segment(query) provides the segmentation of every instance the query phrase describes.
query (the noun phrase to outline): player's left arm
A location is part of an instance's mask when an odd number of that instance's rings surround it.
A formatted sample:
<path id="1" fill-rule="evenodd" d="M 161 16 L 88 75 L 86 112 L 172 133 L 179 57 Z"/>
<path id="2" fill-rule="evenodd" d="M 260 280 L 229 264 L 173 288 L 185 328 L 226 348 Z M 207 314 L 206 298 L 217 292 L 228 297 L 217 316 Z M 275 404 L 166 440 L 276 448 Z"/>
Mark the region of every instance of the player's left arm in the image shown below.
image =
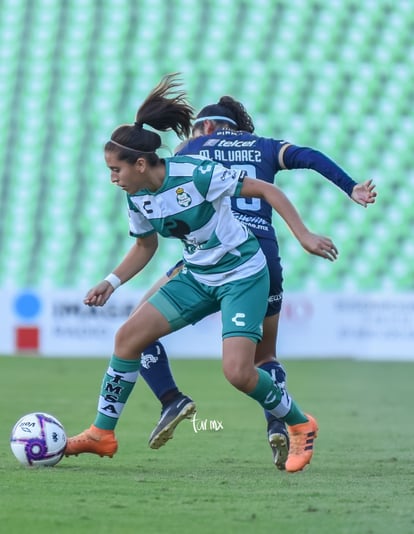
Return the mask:
<path id="1" fill-rule="evenodd" d="M 282 169 L 312 169 L 325 177 L 341 189 L 355 202 L 365 207 L 375 202 L 377 194 L 372 179 L 359 183 L 355 182 L 338 164 L 321 152 L 309 147 L 301 147 L 294 145 L 288 144 L 282 146 L 279 153 L 279 164 Z"/>

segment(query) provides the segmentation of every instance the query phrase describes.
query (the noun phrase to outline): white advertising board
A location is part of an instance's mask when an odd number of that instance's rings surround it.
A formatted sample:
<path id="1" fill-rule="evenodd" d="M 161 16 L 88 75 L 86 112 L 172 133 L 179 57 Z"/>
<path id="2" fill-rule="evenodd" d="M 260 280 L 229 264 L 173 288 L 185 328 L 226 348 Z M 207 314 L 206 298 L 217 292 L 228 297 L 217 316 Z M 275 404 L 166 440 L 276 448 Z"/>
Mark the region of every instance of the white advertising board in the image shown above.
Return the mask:
<path id="1" fill-rule="evenodd" d="M 334 293 L 293 293 L 285 294 L 279 330 L 278 353 L 281 358 L 315 358 L 348 357 L 368 359 L 405 360 L 414 360 L 414 294 L 389 294 L 376 293 L 356 294 Z M 46 356 L 88 357 L 93 356 L 107 357 L 112 354 L 114 336 L 117 329 L 126 319 L 140 298 L 140 293 L 120 288 L 103 308 L 89 308 L 82 303 L 83 292 L 75 290 L 0 290 L 1 307 L 0 316 L 0 354 L 5 355 L 28 352 Z M 163 341 L 170 356 L 178 358 L 221 358 L 221 321 L 218 313 L 198 323 L 165 337 Z"/>

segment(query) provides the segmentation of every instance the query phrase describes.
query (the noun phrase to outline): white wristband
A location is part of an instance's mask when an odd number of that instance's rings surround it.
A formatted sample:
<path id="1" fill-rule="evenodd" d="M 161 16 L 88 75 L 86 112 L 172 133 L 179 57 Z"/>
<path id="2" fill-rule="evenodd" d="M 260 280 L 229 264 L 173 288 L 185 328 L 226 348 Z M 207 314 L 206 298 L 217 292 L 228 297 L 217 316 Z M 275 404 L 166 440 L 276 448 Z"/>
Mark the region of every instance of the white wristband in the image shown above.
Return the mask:
<path id="1" fill-rule="evenodd" d="M 113 273 L 110 273 L 104 280 L 108 281 L 114 289 L 115 290 L 121 285 L 121 281 L 119 277 Z"/>

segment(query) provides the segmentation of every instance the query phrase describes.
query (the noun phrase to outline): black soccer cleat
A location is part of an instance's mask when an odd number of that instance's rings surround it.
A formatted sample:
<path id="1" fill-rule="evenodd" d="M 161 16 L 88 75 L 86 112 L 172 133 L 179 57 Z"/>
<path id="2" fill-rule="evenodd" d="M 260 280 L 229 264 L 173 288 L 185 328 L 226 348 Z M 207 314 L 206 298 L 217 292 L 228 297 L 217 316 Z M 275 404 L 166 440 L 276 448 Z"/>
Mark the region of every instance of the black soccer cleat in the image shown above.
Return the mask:
<path id="1" fill-rule="evenodd" d="M 180 395 L 163 409 L 157 425 L 152 432 L 149 439 L 149 447 L 153 449 L 158 449 L 167 443 L 167 441 L 173 437 L 174 430 L 180 422 L 186 418 L 190 418 L 196 411 L 196 406 L 192 399 L 188 396 Z"/>
<path id="2" fill-rule="evenodd" d="M 272 450 L 273 458 L 273 462 L 278 470 L 285 470 L 285 465 L 288 457 L 289 449 L 289 436 L 284 422 L 276 418 L 272 418 L 268 423 L 268 438 L 269 444 Z"/>

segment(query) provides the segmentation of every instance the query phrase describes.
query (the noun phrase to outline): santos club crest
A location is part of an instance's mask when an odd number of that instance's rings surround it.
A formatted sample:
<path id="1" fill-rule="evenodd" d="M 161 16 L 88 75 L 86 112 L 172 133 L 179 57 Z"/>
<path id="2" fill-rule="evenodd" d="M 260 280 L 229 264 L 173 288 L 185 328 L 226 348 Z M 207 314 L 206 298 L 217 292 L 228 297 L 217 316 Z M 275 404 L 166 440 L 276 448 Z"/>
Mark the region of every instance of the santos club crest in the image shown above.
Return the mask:
<path id="1" fill-rule="evenodd" d="M 182 207 L 188 207 L 192 202 L 191 196 L 187 193 L 186 193 L 182 187 L 180 187 L 176 189 L 177 199 L 178 204 Z"/>

